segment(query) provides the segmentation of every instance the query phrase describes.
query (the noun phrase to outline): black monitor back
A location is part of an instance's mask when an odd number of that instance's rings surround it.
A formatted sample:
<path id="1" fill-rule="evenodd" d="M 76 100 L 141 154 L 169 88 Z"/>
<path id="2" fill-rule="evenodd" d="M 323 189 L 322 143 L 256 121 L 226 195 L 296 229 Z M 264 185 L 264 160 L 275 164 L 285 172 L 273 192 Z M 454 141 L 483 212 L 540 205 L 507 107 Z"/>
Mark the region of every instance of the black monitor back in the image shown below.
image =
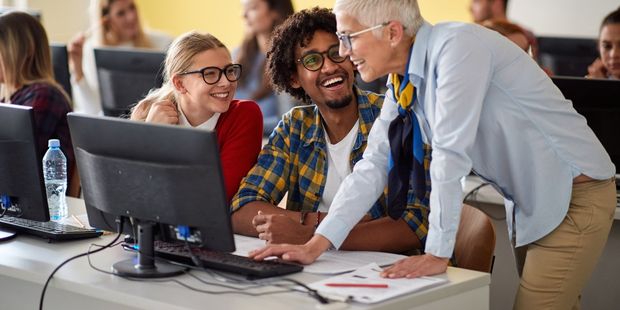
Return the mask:
<path id="1" fill-rule="evenodd" d="M 100 90 L 102 107 L 104 115 L 109 116 L 121 116 L 129 114 L 131 107 L 140 100 L 153 88 L 162 86 L 163 80 L 163 65 L 165 57 L 165 53 L 147 50 L 131 49 L 103 48 L 96 48 L 94 51 Z"/>
<path id="2" fill-rule="evenodd" d="M 122 216 L 169 225 L 187 225 L 200 231 L 200 243 L 207 248 L 222 251 L 234 251 L 234 242 L 231 222 L 227 204 L 215 132 L 177 126 L 157 125 L 109 117 L 98 117 L 69 113 L 68 119 L 90 225 L 110 231 L 116 217 Z"/>
<path id="3" fill-rule="evenodd" d="M 71 97 L 72 95 L 71 91 L 70 74 L 68 64 L 68 57 L 67 52 L 66 45 L 62 44 L 52 43 L 50 46 L 54 76 L 56 81 L 63 87 L 67 94 Z"/>
<path id="4" fill-rule="evenodd" d="M 578 38 L 544 37 L 538 37 L 538 60 L 541 65 L 550 69 L 555 75 L 568 76 L 574 76 L 583 77 L 588 73 L 587 68 L 599 55 L 596 39 Z"/>
<path id="5" fill-rule="evenodd" d="M 610 156 L 616 168 L 616 174 L 620 174 L 620 81 L 610 80 L 603 80 L 579 78 L 567 77 L 553 77 L 552 79 L 567 99 L 571 100 L 576 111 L 585 117 L 589 126 L 594 132 Z"/>
<path id="6" fill-rule="evenodd" d="M 42 164 L 38 157 L 37 142 L 35 132 L 33 112 L 31 107 L 6 104 L 0 104 L 0 194 L 5 194 L 12 197 L 14 208 L 7 210 L 7 215 L 39 221 L 49 221 L 49 215 L 47 201 L 42 173 Z"/>

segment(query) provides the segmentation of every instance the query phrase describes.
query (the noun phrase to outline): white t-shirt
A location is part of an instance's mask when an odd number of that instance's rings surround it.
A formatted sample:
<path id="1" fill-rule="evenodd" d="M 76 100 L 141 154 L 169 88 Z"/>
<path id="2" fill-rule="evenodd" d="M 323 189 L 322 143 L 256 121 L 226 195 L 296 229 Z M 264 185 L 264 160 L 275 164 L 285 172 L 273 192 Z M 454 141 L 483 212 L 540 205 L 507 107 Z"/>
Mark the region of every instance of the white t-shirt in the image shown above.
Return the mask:
<path id="1" fill-rule="evenodd" d="M 83 51 L 82 67 L 83 71 L 83 78 L 78 82 L 72 76 L 71 81 L 73 105 L 73 111 L 93 115 L 102 115 L 101 98 L 97 73 L 94 56 L 95 43 L 92 38 L 88 38 L 84 44 Z M 172 41 L 172 37 L 162 33 L 157 32 L 147 31 L 145 33 L 153 45 L 153 50 L 165 51 Z M 132 43 L 127 43 L 116 46 L 116 48 L 133 48 Z"/>
<path id="2" fill-rule="evenodd" d="M 327 166 L 328 168 L 325 186 L 319 205 L 318 211 L 324 212 L 328 211 L 333 199 L 345 177 L 351 173 L 350 158 L 351 151 L 355 142 L 359 127 L 359 121 L 357 121 L 349 132 L 340 142 L 333 144 L 330 141 L 327 132 L 325 132 L 327 160 Z"/>

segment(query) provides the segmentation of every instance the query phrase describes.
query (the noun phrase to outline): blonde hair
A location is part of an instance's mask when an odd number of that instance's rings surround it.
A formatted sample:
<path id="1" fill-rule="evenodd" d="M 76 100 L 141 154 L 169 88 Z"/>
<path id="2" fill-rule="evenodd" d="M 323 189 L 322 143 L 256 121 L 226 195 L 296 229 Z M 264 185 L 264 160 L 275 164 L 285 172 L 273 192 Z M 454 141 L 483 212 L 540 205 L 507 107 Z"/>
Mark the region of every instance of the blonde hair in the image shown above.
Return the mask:
<path id="1" fill-rule="evenodd" d="M 399 21 L 405 28 L 405 33 L 409 36 L 414 36 L 425 21 L 421 15 L 417 0 L 391 0 L 387 1 L 383 0 L 337 0 L 334 6 L 333 11 L 336 15 L 341 14 L 346 14 L 357 19 L 360 24 L 370 27 L 390 21 Z M 373 31 L 376 35 L 379 31 Z"/>
<path id="2" fill-rule="evenodd" d="M 38 20 L 28 14 L 16 11 L 0 15 L 0 58 L 3 64 L 2 69 L 2 75 L 4 80 L 0 89 L 0 97 L 8 102 L 12 94 L 19 88 L 24 85 L 42 82 L 50 84 L 54 86 L 65 95 L 68 100 L 69 97 L 54 79 L 49 42 L 45 30 Z"/>
<path id="3" fill-rule="evenodd" d="M 145 120 L 151 105 L 155 102 L 166 100 L 170 100 L 177 104 L 176 94 L 172 79 L 174 75 L 187 71 L 192 64 L 195 56 L 200 53 L 209 50 L 219 48 L 227 48 L 222 42 L 212 35 L 207 33 L 199 33 L 195 31 L 191 31 L 180 36 L 172 43 L 167 52 L 164 64 L 163 77 L 163 83 L 161 88 L 151 90 L 147 96 L 131 109 L 131 118 L 137 120 Z"/>
<path id="4" fill-rule="evenodd" d="M 104 20 L 110 13 L 110 9 L 112 5 L 116 0 L 91 0 L 90 7 L 91 23 L 92 21 L 91 29 L 93 30 L 96 44 L 102 46 L 115 46 L 122 43 L 116 34 L 112 32 L 109 23 Z M 132 42 L 135 47 L 148 48 L 152 48 L 153 44 L 145 34 L 138 15 L 138 33 Z"/>

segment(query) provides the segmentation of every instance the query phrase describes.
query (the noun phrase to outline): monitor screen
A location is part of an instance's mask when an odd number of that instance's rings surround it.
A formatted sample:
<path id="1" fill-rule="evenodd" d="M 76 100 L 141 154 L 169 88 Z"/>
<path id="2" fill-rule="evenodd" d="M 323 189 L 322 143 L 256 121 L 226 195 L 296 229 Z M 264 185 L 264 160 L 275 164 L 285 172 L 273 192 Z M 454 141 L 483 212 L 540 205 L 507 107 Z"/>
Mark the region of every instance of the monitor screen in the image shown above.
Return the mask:
<path id="1" fill-rule="evenodd" d="M 231 222 L 227 203 L 215 132 L 177 126 L 152 124 L 109 117 L 99 117 L 70 113 L 68 119 L 82 185 L 84 199 L 90 224 L 97 228 L 110 229 L 104 215 L 112 216 L 112 222 L 115 218 L 130 217 L 132 223 L 138 223 L 137 236 L 140 252 L 153 259 L 153 241 L 155 237 L 166 239 L 170 237 L 180 239 L 179 225 L 191 228 L 189 240 L 211 250 L 231 252 L 235 249 Z M 120 275 L 143 276 L 124 271 L 116 270 Z M 160 227 L 172 227 L 168 232 Z"/>
<path id="2" fill-rule="evenodd" d="M 68 64 L 68 58 L 66 46 L 67 45 L 54 43 L 50 45 L 54 76 L 56 81 L 60 84 L 69 96 L 72 95 L 71 91 L 70 74 Z"/>
<path id="3" fill-rule="evenodd" d="M 555 75 L 574 76 L 583 77 L 588 73 L 587 68 L 599 55 L 597 43 L 597 39 L 579 38 L 547 37 L 537 37 L 538 49 L 538 61 L 544 67 L 549 68 Z"/>
<path id="4" fill-rule="evenodd" d="M 34 114 L 32 108 L 18 105 L 0 104 L 0 195 L 6 195 L 10 200 L 11 206 L 3 206 L 1 213 L 4 212 L 4 216 L 19 217 L 37 221 L 50 221 L 42 171 L 42 163 L 39 156 L 34 124 Z"/>
<path id="5" fill-rule="evenodd" d="M 576 111 L 585 117 L 589 126 L 594 132 L 610 156 L 612 161 L 616 167 L 616 174 L 619 174 L 620 164 L 620 138 L 618 137 L 620 122 L 620 81 L 564 77 L 552 77 L 553 81 L 567 99 L 571 100 Z"/>
<path id="6" fill-rule="evenodd" d="M 165 57 L 165 53 L 148 50 L 108 48 L 96 48 L 94 51 L 101 97 L 101 102 L 104 115 L 109 116 L 119 116 L 128 115 L 131 107 L 148 94 L 151 89 L 162 85 L 163 81 L 163 65 Z"/>

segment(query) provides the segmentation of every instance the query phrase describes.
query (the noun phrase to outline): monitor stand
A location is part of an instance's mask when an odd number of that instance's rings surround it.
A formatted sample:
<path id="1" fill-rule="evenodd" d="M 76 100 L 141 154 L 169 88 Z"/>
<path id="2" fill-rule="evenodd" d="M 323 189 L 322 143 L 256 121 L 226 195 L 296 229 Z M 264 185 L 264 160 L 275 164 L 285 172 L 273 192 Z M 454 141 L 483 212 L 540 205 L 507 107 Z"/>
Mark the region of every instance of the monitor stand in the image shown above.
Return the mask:
<path id="1" fill-rule="evenodd" d="M 0 242 L 9 240 L 13 238 L 17 235 L 17 232 L 13 230 L 6 228 L 0 228 Z"/>
<path id="2" fill-rule="evenodd" d="M 180 266 L 159 262 L 155 263 L 154 238 L 154 230 L 155 224 L 151 222 L 138 222 L 138 249 L 136 257 L 118 262 L 113 265 L 113 272 L 120 276 L 138 278 L 157 278 L 170 277 L 182 274 L 186 272 L 187 268 Z"/>

